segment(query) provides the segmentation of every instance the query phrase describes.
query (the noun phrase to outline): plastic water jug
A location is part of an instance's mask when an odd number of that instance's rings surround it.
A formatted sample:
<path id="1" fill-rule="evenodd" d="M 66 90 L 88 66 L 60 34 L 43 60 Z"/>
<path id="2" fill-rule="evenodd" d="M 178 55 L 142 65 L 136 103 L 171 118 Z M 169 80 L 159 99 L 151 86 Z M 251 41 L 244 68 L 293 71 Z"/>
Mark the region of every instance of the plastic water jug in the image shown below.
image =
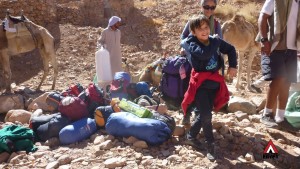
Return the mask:
<path id="1" fill-rule="evenodd" d="M 95 53 L 96 69 L 97 81 L 100 82 L 111 82 L 113 78 L 112 75 L 111 69 L 110 56 L 108 51 L 102 47 Z"/>

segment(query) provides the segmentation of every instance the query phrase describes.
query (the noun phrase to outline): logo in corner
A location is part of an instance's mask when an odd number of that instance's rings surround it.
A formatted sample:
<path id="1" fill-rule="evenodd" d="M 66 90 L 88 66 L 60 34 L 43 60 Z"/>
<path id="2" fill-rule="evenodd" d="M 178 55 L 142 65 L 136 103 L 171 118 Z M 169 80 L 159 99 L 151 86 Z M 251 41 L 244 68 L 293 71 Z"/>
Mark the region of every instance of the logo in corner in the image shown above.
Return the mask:
<path id="1" fill-rule="evenodd" d="M 278 151 L 273 142 L 271 141 L 273 140 L 270 140 L 264 150 L 263 154 L 263 158 L 266 159 L 271 159 L 278 158 Z"/>

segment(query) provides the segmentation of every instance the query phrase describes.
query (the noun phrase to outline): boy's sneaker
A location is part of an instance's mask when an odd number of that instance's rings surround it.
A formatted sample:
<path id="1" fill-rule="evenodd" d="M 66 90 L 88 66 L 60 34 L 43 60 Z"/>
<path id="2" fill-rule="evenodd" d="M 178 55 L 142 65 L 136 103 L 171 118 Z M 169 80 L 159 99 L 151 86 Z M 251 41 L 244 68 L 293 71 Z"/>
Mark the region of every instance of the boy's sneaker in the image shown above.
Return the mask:
<path id="1" fill-rule="evenodd" d="M 268 127 L 273 128 L 273 127 L 277 127 L 278 125 L 275 121 L 272 113 L 268 113 L 270 114 L 263 115 L 261 119 L 260 118 L 260 122 L 264 124 Z"/>
<path id="2" fill-rule="evenodd" d="M 205 150 L 205 149 L 200 141 L 194 138 L 192 139 L 187 139 L 187 137 L 184 143 L 187 145 L 189 145 L 198 150 Z"/>
<path id="3" fill-rule="evenodd" d="M 183 125 L 189 125 L 190 123 L 190 118 L 191 114 L 189 113 L 187 113 L 183 118 L 182 122 L 180 123 Z"/>
<path id="4" fill-rule="evenodd" d="M 207 147 L 207 156 L 206 154 L 207 158 L 211 161 L 214 161 L 216 158 L 215 147 L 213 142 L 212 144 L 208 144 Z"/>

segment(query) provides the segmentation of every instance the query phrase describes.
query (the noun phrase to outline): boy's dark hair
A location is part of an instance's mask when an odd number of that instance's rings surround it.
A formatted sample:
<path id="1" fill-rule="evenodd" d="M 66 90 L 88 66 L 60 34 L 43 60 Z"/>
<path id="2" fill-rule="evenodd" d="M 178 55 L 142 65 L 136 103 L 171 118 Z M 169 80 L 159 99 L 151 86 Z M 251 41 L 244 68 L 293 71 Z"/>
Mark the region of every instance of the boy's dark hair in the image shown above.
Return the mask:
<path id="1" fill-rule="evenodd" d="M 200 28 L 205 22 L 207 25 L 211 25 L 209 23 L 209 19 L 204 15 L 202 14 L 198 15 L 200 16 L 194 17 L 189 21 L 189 27 L 190 31 L 195 32 L 195 29 Z"/>

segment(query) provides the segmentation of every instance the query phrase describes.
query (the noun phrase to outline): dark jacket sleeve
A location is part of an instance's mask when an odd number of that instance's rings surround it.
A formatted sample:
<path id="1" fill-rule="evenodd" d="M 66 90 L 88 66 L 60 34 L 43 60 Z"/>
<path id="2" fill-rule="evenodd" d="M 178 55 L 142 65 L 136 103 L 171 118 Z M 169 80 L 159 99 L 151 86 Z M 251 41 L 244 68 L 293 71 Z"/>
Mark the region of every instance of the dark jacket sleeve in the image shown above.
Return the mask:
<path id="1" fill-rule="evenodd" d="M 181 39 L 182 40 L 188 37 L 190 33 L 189 28 L 189 22 L 187 22 L 182 32 L 180 37 Z"/>
<path id="2" fill-rule="evenodd" d="M 234 46 L 233 46 L 227 42 L 221 39 L 220 40 L 220 45 L 219 49 L 222 54 L 227 54 L 228 56 L 229 67 L 234 68 L 238 67 L 237 66 L 237 54 L 235 49 Z"/>

